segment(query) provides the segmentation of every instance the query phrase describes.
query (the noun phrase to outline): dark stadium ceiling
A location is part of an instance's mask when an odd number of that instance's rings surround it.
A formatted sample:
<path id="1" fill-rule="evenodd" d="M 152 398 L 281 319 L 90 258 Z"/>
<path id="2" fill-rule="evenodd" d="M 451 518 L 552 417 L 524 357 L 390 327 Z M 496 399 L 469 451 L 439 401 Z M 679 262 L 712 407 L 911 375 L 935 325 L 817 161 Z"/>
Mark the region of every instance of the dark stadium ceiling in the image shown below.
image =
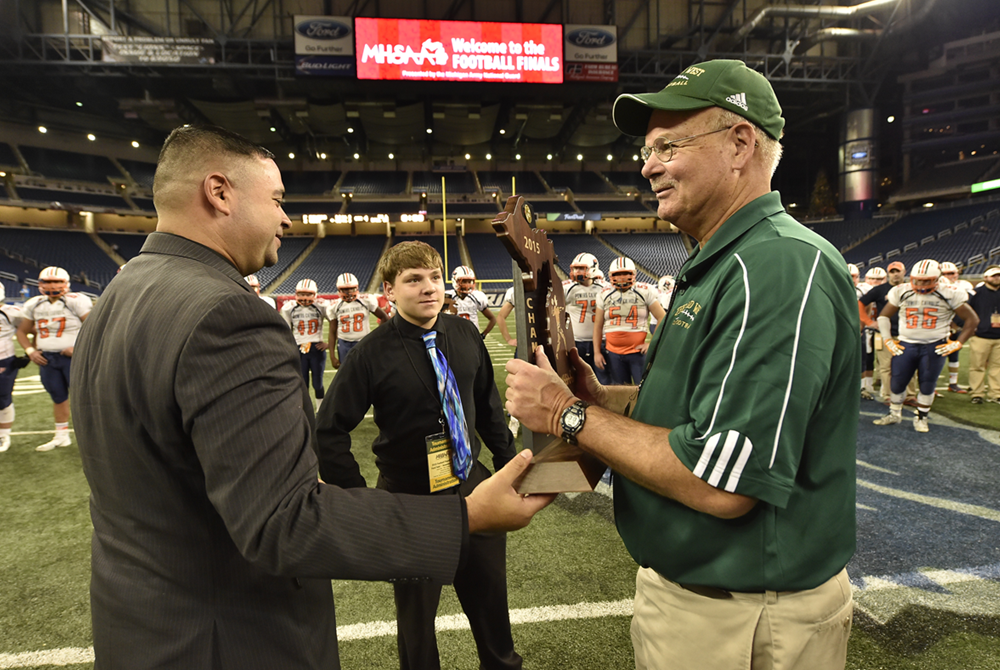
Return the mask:
<path id="1" fill-rule="evenodd" d="M 770 76 L 785 110 L 788 132 L 829 136 L 839 133 L 839 113 L 849 106 L 878 105 L 900 72 L 923 68 L 935 45 L 997 26 L 996 0 L 886 0 L 770 3 L 763 0 L 553 0 L 541 3 L 458 0 L 394 3 L 390 0 L 319 1 L 256 0 L 2 0 L 0 12 L 0 121 L 53 127 L 157 145 L 172 128 L 183 123 L 210 122 L 233 129 L 279 153 L 326 154 L 333 161 L 393 152 L 397 159 L 435 163 L 469 152 L 507 162 L 520 153 L 526 161 L 587 152 L 628 160 L 635 151 L 636 138 L 621 136 L 610 121 L 611 103 L 620 92 L 657 90 L 688 65 L 713 57 L 741 58 Z M 515 85 L 360 81 L 295 76 L 291 26 L 293 14 L 309 14 L 563 23 L 615 23 L 618 27 L 620 79 L 614 84 Z M 217 43 L 216 64 L 178 67 L 101 63 L 99 35 L 109 33 L 139 36 L 211 36 Z"/>

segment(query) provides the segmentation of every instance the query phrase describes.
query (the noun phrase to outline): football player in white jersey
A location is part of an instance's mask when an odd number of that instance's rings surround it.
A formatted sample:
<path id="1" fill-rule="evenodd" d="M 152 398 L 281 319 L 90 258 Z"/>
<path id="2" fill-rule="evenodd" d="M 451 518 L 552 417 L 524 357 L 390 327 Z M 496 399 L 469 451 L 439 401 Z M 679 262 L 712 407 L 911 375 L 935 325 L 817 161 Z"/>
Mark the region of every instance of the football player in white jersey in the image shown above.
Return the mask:
<path id="1" fill-rule="evenodd" d="M 674 277 L 670 275 L 664 275 L 657 281 L 658 296 L 658 300 L 666 312 L 671 299 L 675 284 Z M 652 313 L 649 316 L 650 327 L 649 329 L 651 334 L 655 332 L 658 320 Z"/>
<path id="2" fill-rule="evenodd" d="M 310 372 L 312 376 L 312 384 L 317 400 L 322 400 L 324 396 L 323 378 L 325 370 L 325 352 L 327 345 L 323 338 L 323 322 L 327 317 L 325 305 L 317 304 L 317 285 L 313 279 L 303 279 L 297 283 L 295 291 L 295 301 L 287 301 L 282 306 L 281 315 L 289 326 L 300 351 L 300 359 L 301 371 L 306 384 L 310 384 Z"/>
<path id="3" fill-rule="evenodd" d="M 874 333 L 872 329 L 862 327 L 862 364 L 861 397 L 866 400 L 874 400 L 874 366 L 875 358 Z M 866 295 L 871 289 L 885 282 L 887 276 L 884 269 L 877 267 L 872 267 L 865 274 L 865 282 L 856 286 L 858 287 L 867 286 L 862 295 Z"/>
<path id="4" fill-rule="evenodd" d="M 589 253 L 581 253 L 574 258 L 570 265 L 570 278 L 563 282 L 566 310 L 570 318 L 574 335 L 575 345 L 581 357 L 595 372 L 602 385 L 611 383 L 609 372 L 595 365 L 594 328 L 598 304 L 603 288 L 594 283 L 594 272 L 600 267 L 596 257 Z"/>
<path id="5" fill-rule="evenodd" d="M 947 279 L 954 288 L 963 290 L 970 296 L 976 291 L 970 282 L 959 278 L 960 274 L 958 267 L 954 263 L 945 261 L 940 264 L 942 280 Z M 948 390 L 954 393 L 965 394 L 969 392 L 965 389 L 961 388 L 958 383 L 958 379 L 960 368 L 960 361 L 958 351 L 948 356 L 949 380 Z M 952 323 L 952 331 L 957 330 L 961 328 L 961 323 Z"/>
<path id="6" fill-rule="evenodd" d="M 665 318 L 665 311 L 659 301 L 656 288 L 647 284 L 636 282 L 636 269 L 633 261 L 625 257 L 618 257 L 609 265 L 608 276 L 612 285 L 602 292 L 597 305 L 593 336 L 596 367 L 603 370 L 608 366 L 612 384 L 637 384 L 641 381 L 644 357 L 647 347 L 647 315 L 651 313 L 659 320 Z M 600 350 L 600 342 L 606 335 L 607 361 Z"/>
<path id="7" fill-rule="evenodd" d="M 243 279 L 249 284 L 260 299 L 269 305 L 273 309 L 277 307 L 274 299 L 268 296 L 262 296 L 259 281 L 256 275 L 248 275 Z"/>
<path id="8" fill-rule="evenodd" d="M 70 413 L 69 399 L 70 365 L 75 343 L 81 327 L 92 307 L 92 301 L 86 296 L 69 292 L 70 276 L 65 269 L 57 267 L 46 267 L 40 272 L 38 285 L 41 295 L 29 299 L 22 307 L 23 319 L 17 330 L 17 339 L 31 360 L 38 365 L 42 384 L 52 399 L 55 424 L 55 435 L 52 440 L 36 447 L 36 451 L 46 451 L 70 445 L 69 423 Z M 33 331 L 35 335 L 34 347 L 28 337 Z"/>
<path id="9" fill-rule="evenodd" d="M 503 298 L 501 307 L 497 316 L 497 324 L 504 341 L 510 346 L 516 346 L 517 342 L 516 337 L 512 337 L 506 324 L 506 320 L 514 307 L 514 288 L 510 287 L 506 291 Z"/>
<path id="10" fill-rule="evenodd" d="M 369 315 L 374 314 L 382 324 L 388 319 L 387 313 L 379 307 L 377 298 L 371 295 L 358 293 L 358 281 L 355 275 L 348 273 L 342 273 L 337 278 L 337 288 L 340 299 L 329 306 L 327 312 L 331 323 L 329 339 L 331 362 L 334 368 L 338 369 L 353 347 L 371 332 Z"/>
<path id="11" fill-rule="evenodd" d="M 30 362 L 26 357 L 16 357 L 13 339 L 18 326 L 22 319 L 21 308 L 15 305 L 7 305 L 3 303 L 6 298 L 4 286 L 0 283 L 0 453 L 5 452 L 9 449 L 11 442 L 11 431 L 15 415 L 15 410 L 12 397 L 14 383 L 19 369 Z"/>
<path id="12" fill-rule="evenodd" d="M 885 345 L 893 355 L 891 382 L 890 414 L 874 421 L 875 425 L 892 425 L 900 422 L 906 384 L 917 371 L 920 390 L 917 400 L 917 413 L 913 421 L 914 429 L 919 432 L 928 432 L 927 417 L 935 396 L 936 382 L 948 355 L 959 350 L 975 331 L 979 319 L 975 312 L 966 304 L 968 297 L 964 291 L 939 284 L 940 268 L 935 260 L 921 260 L 912 268 L 909 282 L 893 287 L 887 295 L 887 303 L 878 317 L 878 325 Z M 951 320 L 957 315 L 964 320 L 963 328 L 954 340 L 949 338 Z M 898 313 L 899 339 L 892 339 L 890 317 Z"/>
<path id="13" fill-rule="evenodd" d="M 475 289 L 475 274 L 469 266 L 457 266 L 452 273 L 452 289 L 445 291 L 445 310 L 478 324 L 478 313 L 482 312 L 489 322 L 481 333 L 483 340 L 496 324 L 497 319 L 488 306 L 488 299 L 483 292 Z"/>

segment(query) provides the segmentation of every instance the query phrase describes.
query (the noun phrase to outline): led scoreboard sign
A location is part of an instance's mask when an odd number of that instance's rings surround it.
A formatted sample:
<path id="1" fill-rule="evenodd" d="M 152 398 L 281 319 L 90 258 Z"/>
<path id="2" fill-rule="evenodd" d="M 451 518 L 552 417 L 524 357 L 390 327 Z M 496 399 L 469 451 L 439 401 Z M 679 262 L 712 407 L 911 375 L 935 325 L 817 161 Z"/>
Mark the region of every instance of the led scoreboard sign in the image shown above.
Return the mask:
<path id="1" fill-rule="evenodd" d="M 359 79 L 383 80 L 458 81 L 504 83 L 563 83 L 563 39 L 562 26 L 558 24 L 539 24 L 368 18 L 356 17 L 355 24 L 357 75 Z"/>
<path id="2" fill-rule="evenodd" d="M 378 214 L 341 214 L 302 214 L 302 221 L 304 224 L 319 225 L 329 222 L 336 224 L 365 223 L 389 223 L 391 219 L 389 214 L 382 213 Z M 402 214 L 398 217 L 400 222 L 422 222 L 426 219 L 425 214 Z"/>

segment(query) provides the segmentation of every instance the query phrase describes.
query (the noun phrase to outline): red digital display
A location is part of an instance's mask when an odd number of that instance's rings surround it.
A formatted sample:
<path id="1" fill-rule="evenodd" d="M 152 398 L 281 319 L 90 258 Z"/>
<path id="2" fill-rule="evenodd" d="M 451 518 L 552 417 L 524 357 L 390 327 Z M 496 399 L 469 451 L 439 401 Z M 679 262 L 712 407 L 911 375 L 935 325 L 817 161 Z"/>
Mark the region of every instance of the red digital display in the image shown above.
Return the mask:
<path id="1" fill-rule="evenodd" d="M 484 82 L 503 83 L 563 83 L 563 43 L 562 26 L 557 24 L 498 23 L 397 19 L 355 18 L 357 73 L 359 79 Z"/>

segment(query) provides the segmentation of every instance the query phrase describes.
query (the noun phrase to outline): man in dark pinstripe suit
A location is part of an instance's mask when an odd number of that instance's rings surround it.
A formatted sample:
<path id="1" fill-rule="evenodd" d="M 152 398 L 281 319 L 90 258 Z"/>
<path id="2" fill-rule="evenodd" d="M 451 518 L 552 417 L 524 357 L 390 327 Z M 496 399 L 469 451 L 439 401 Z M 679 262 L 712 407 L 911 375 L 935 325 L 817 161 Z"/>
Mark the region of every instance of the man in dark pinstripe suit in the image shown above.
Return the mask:
<path id="1" fill-rule="evenodd" d="M 318 483 L 312 407 L 299 372 L 296 347 L 282 318 L 258 299 L 242 277 L 276 262 L 281 234 L 291 224 L 282 209 L 283 186 L 270 152 L 219 128 L 178 128 L 162 148 L 153 188 L 159 223 L 139 254 L 110 284 L 82 330 L 74 355 L 74 421 L 84 469 L 90 486 L 93 525 L 91 602 L 96 668 L 259 669 L 334 669 L 340 667 L 330 578 L 452 581 L 471 532 L 522 528 L 550 498 L 520 498 L 509 485 L 530 459 L 518 458 L 466 499 L 395 495 L 377 490 L 344 490 Z"/>

